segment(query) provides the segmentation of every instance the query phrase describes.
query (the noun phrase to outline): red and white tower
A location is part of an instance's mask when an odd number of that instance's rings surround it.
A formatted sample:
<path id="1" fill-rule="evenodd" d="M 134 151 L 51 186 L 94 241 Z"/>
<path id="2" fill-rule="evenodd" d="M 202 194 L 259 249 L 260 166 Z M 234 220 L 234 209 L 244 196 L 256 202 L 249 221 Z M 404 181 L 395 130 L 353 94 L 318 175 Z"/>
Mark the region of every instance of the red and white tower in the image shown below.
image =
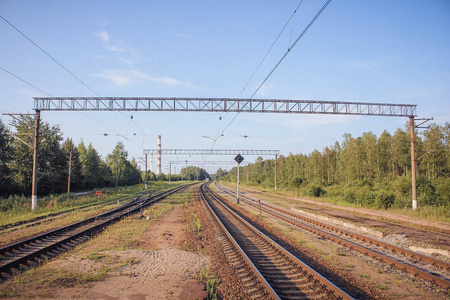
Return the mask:
<path id="1" fill-rule="evenodd" d="M 158 142 L 157 159 L 157 173 L 156 173 L 157 175 L 161 173 L 161 135 L 158 135 Z"/>

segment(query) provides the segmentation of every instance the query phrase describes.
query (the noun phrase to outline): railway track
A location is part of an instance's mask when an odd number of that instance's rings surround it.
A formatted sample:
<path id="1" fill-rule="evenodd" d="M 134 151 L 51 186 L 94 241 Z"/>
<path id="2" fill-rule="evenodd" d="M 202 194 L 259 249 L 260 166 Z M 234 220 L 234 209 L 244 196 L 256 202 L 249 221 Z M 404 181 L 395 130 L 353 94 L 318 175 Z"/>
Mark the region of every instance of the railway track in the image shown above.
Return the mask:
<path id="1" fill-rule="evenodd" d="M 428 264 L 446 271 L 450 272 L 450 264 L 403 248 L 361 235 L 357 234 L 314 220 L 289 211 L 274 205 L 268 204 L 256 199 L 240 194 L 238 199 L 285 222 L 296 226 L 311 232 L 353 250 L 355 250 L 401 270 L 412 274 L 449 290 L 450 288 L 450 281 L 443 276 L 423 269 L 419 264 Z M 235 192 L 224 187 L 216 182 L 217 188 L 233 197 L 237 196 Z M 408 262 L 395 258 L 386 253 L 398 254 L 410 261 Z M 375 250 L 376 246 L 384 251 Z"/>
<path id="2" fill-rule="evenodd" d="M 51 221 L 57 218 L 62 217 L 66 215 L 75 211 L 83 211 L 91 209 L 93 207 L 100 205 L 96 203 L 92 203 L 94 204 L 89 204 L 65 210 L 58 212 L 40 216 L 30 219 L 7 224 L 0 226 L 0 233 L 11 232 L 20 229 L 34 226 L 39 225 L 43 223 Z M 107 205 L 120 201 L 124 203 L 131 201 L 143 193 L 137 193 L 132 195 L 123 197 L 122 198 L 114 199 L 104 203 L 101 203 L 100 206 Z"/>
<path id="3" fill-rule="evenodd" d="M 23 271 L 40 264 L 86 241 L 102 231 L 107 227 L 117 222 L 127 216 L 141 212 L 145 208 L 163 199 L 168 196 L 190 186 L 186 185 L 174 188 L 151 196 L 151 193 L 147 196 L 138 195 L 135 199 L 119 207 L 98 215 L 72 224 L 29 239 L 24 240 L 0 249 L 0 283 Z"/>
<path id="4" fill-rule="evenodd" d="M 217 234 L 228 259 L 235 269 L 237 277 L 241 280 L 249 299 L 354 299 L 346 293 L 261 232 L 247 222 L 217 198 L 208 188 L 206 183 L 199 188 L 205 205 L 219 225 L 222 233 Z"/>

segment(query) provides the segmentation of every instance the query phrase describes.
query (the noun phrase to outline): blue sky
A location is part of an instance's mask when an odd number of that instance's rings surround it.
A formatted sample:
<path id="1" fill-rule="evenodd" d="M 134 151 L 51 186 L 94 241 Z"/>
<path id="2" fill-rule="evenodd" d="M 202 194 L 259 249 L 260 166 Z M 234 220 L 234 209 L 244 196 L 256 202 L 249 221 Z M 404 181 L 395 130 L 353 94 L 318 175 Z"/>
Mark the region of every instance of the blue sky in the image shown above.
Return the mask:
<path id="1" fill-rule="evenodd" d="M 260 69 L 244 91 L 244 86 L 300 1 L 48 1 L 0 0 L 0 14 L 101 96 L 182 97 L 250 97 L 262 81 L 325 2 L 305 0 Z M 419 117 L 434 117 L 436 123 L 443 124 L 450 121 L 450 1 L 399 1 L 341 1 L 333 0 L 254 98 L 328 100 L 417 104 Z M 182 148 L 203 149 L 212 147 L 212 141 L 202 136 L 217 136 L 235 114 L 143 112 L 133 114 L 114 112 L 42 112 L 43 120 L 55 125 L 59 124 L 65 136 L 91 143 L 105 157 L 119 141 L 123 142 L 131 157 L 141 157 L 144 148 L 156 148 L 158 134 L 162 135 L 163 148 Z M 341 141 L 344 133 L 358 136 L 370 130 L 378 136 L 385 130 L 392 132 L 406 124 L 406 118 L 340 116 L 240 114 L 215 145 L 214 149 L 278 149 L 284 155 L 291 153 L 307 153 Z M 0 18 L 0 67 L 29 82 L 52 96 L 96 96 L 93 92 L 70 75 Z M 33 98 L 45 95 L 0 69 L 0 113 L 18 113 L 33 112 Z M 193 157 L 163 157 L 164 171 L 169 160 L 183 159 L 200 160 L 229 160 L 233 157 Z M 8 123 L 10 117 L 2 116 L 3 122 Z M 246 161 L 252 161 L 257 157 L 247 157 Z"/>

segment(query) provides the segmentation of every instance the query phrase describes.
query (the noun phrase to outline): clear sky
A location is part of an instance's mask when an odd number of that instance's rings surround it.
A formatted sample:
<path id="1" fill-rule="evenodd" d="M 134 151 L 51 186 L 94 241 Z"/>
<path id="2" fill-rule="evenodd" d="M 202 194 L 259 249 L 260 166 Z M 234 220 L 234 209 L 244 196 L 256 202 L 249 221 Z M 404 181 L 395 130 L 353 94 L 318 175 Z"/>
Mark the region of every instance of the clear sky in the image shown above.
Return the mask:
<path id="1" fill-rule="evenodd" d="M 0 67 L 30 83 L 52 96 L 95 96 L 91 89 L 101 96 L 182 97 L 250 97 L 289 47 L 326 1 L 304 0 L 296 14 L 255 76 L 243 92 L 244 87 L 300 1 L 50 1 L 0 0 L 0 15 L 7 20 L 83 82 L 82 84 L 0 18 Z M 326 100 L 417 104 L 419 117 L 434 117 L 437 124 L 450 123 L 450 0 L 395 0 L 389 1 L 333 0 L 327 7 L 254 98 Z M 61 127 L 65 137 L 71 137 L 76 142 L 91 142 L 104 158 L 119 141 L 123 142 L 130 157 L 142 157 L 143 149 L 156 148 L 157 135 L 162 135 L 162 148 L 206 149 L 212 146 L 213 141 L 202 136 L 216 137 L 236 114 L 176 112 L 139 112 L 132 115 L 127 112 L 42 112 L 42 120 Z M 344 132 L 356 137 L 369 130 L 379 136 L 385 129 L 392 133 L 398 128 L 404 128 L 407 118 L 309 115 L 240 114 L 214 146 L 215 149 L 277 149 L 284 155 L 291 153 L 309 153 L 341 141 Z M 47 96 L 0 69 L 0 113 L 33 113 L 33 97 Z M 230 160 L 234 157 L 167 157 L 163 158 L 163 171 L 167 173 L 167 161 L 172 160 Z M 0 116 L 5 123 L 9 123 L 10 117 Z M 255 157 L 246 157 L 246 161 L 254 161 Z M 207 167 L 211 172 L 217 167 Z"/>

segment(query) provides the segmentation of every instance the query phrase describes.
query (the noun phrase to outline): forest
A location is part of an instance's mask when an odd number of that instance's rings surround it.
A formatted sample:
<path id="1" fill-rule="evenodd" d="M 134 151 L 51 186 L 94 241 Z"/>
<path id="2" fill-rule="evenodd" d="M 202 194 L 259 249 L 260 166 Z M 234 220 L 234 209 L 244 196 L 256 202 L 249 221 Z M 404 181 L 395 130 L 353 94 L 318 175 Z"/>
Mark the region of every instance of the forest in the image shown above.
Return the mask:
<path id="1" fill-rule="evenodd" d="M 105 187 L 131 185 L 141 182 L 141 175 L 134 160 L 129 161 L 127 152 L 120 141 L 109 155 L 103 159 L 92 144 L 87 145 L 82 141 L 76 146 L 71 138 L 64 140 L 59 126 L 50 126 L 47 122 L 42 122 L 40 128 L 40 136 L 38 167 L 38 195 L 58 194 L 67 192 L 68 184 L 69 160 L 71 164 L 71 191 L 87 190 L 96 187 Z M 10 125 L 16 134 L 16 138 L 9 134 L 11 130 L 0 120 L 0 197 L 7 199 L 16 195 L 29 196 L 31 192 L 32 178 L 32 163 L 33 149 L 29 146 L 33 145 L 33 136 L 29 134 L 34 132 L 34 119 L 28 116 L 12 119 Z"/>
<path id="2" fill-rule="evenodd" d="M 336 198 L 348 203 L 380 209 L 395 208 L 411 208 L 411 149 L 409 128 L 395 130 L 393 134 L 385 131 L 378 137 L 371 132 L 365 132 L 359 137 L 354 138 L 349 134 L 344 134 L 342 143 L 336 141 L 334 145 L 325 147 L 322 151 L 315 150 L 308 154 L 290 154 L 286 156 L 280 156 L 277 162 L 277 168 L 278 188 L 293 191 L 298 195 L 316 197 L 327 197 Z M 416 160 L 417 194 L 418 205 L 440 207 L 445 214 L 449 214 L 450 200 L 450 123 L 446 123 L 443 127 L 433 123 L 428 129 L 416 134 Z M 241 183 L 251 186 L 274 187 L 275 159 L 265 159 L 258 157 L 255 162 L 241 168 Z M 236 166 L 229 173 L 219 170 L 215 176 L 220 180 L 236 182 L 237 174 Z"/>
<path id="3" fill-rule="evenodd" d="M 63 134 L 58 126 L 51 126 L 45 122 L 41 122 L 38 167 L 38 195 L 43 196 L 53 194 L 62 194 L 67 192 L 68 188 L 69 162 L 71 166 L 70 191 L 76 191 L 89 190 L 95 188 L 128 186 L 137 184 L 145 181 L 145 174 L 140 171 L 134 158 L 130 161 L 126 150 L 122 142 L 118 142 L 114 150 L 103 159 L 91 143 L 87 145 L 82 141 L 77 145 L 70 138 L 63 140 Z M 4 209 L 15 201 L 6 201 L 6 199 L 18 198 L 13 195 L 18 195 L 20 199 L 24 199 L 31 194 L 32 178 L 33 135 L 34 129 L 34 119 L 29 116 L 23 116 L 12 120 L 9 128 L 0 120 L 0 201 L 0 208 Z M 181 170 L 181 174 L 168 176 L 162 173 L 157 175 L 148 170 L 147 174 L 147 181 L 159 181 L 204 180 L 211 177 L 205 170 L 197 167 L 186 167 Z M 11 136 L 12 128 L 16 137 Z"/>

